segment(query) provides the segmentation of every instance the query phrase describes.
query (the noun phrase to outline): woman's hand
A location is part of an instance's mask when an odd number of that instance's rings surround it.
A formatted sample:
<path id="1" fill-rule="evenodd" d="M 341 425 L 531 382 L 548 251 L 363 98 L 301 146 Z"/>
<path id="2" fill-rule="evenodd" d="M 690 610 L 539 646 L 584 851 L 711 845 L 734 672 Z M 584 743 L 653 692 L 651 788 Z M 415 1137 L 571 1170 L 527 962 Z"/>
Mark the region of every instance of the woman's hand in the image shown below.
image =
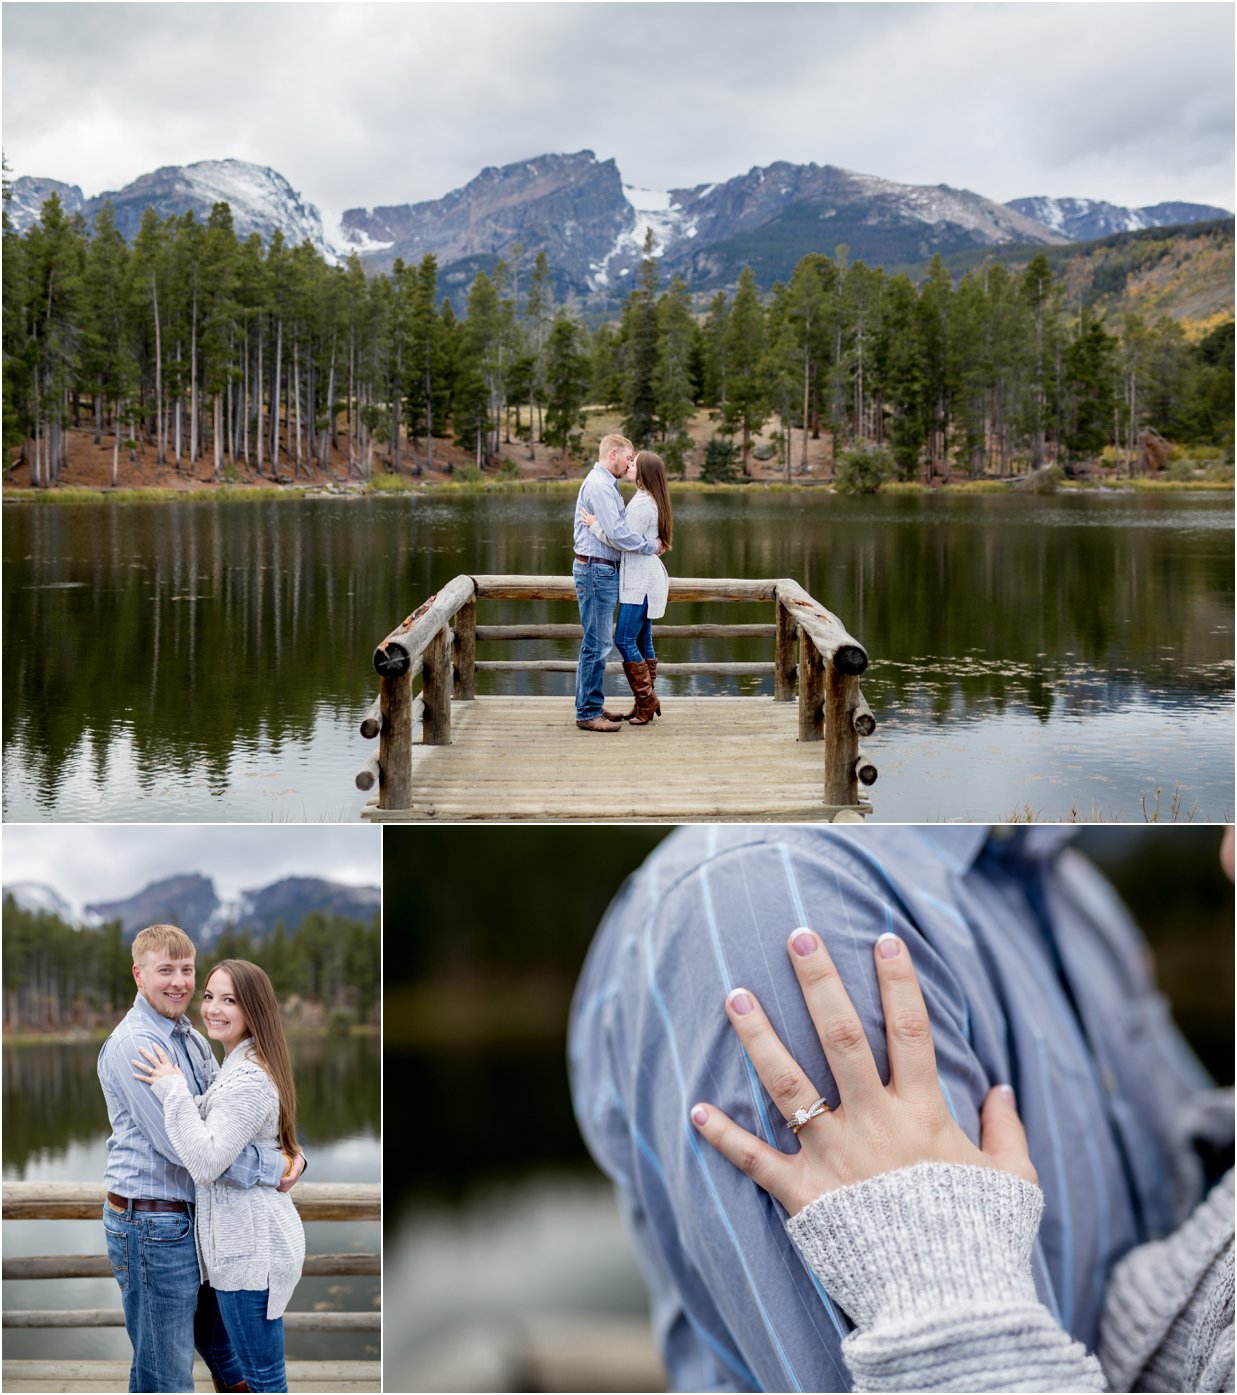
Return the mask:
<path id="1" fill-rule="evenodd" d="M 135 1058 L 131 1063 L 140 1068 L 144 1069 L 147 1073 L 134 1072 L 134 1077 L 152 1085 L 156 1080 L 169 1076 L 182 1074 L 180 1068 L 166 1056 L 161 1048 L 156 1043 L 153 1053 L 145 1047 L 139 1047 L 140 1056 L 146 1058 L 144 1062 Z"/>
<path id="2" fill-rule="evenodd" d="M 591 528 L 597 521 L 597 516 L 583 508 L 581 512 L 582 519 L 586 527 Z"/>
<path id="3" fill-rule="evenodd" d="M 709 1103 L 692 1106 L 691 1120 L 703 1137 L 794 1215 L 822 1194 L 917 1162 L 936 1161 L 994 1167 L 1037 1182 L 1011 1089 L 999 1085 L 988 1093 L 981 1111 L 981 1147 L 975 1147 L 950 1115 L 939 1086 L 929 1018 L 907 948 L 898 937 L 886 934 L 875 943 L 874 956 L 886 1027 L 890 1073 L 889 1085 L 883 1085 L 861 1024 L 823 942 L 812 930 L 796 929 L 787 942 L 791 960 L 840 1096 L 827 1111 L 811 1118 L 799 1128 L 799 1153 L 786 1155 L 752 1135 Z M 819 1094 L 776 1035 L 753 993 L 735 988 L 727 998 L 726 1011 L 763 1084 L 787 1120 L 812 1107 Z"/>

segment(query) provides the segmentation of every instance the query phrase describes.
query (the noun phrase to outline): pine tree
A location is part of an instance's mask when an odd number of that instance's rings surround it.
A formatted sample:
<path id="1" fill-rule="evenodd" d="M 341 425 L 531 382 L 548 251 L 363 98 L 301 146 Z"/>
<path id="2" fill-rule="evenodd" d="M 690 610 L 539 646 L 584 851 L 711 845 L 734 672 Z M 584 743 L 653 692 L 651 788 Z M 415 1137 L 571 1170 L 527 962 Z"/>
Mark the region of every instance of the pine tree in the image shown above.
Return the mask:
<path id="1" fill-rule="evenodd" d="M 729 429 L 742 431 L 741 454 L 743 473 L 747 474 L 751 437 L 760 431 L 768 415 L 767 392 L 761 369 L 765 351 L 765 317 L 756 290 L 754 274 L 746 265 L 740 275 L 737 292 L 726 325 L 725 350 L 729 381 L 727 399 L 723 407 L 723 420 Z"/>

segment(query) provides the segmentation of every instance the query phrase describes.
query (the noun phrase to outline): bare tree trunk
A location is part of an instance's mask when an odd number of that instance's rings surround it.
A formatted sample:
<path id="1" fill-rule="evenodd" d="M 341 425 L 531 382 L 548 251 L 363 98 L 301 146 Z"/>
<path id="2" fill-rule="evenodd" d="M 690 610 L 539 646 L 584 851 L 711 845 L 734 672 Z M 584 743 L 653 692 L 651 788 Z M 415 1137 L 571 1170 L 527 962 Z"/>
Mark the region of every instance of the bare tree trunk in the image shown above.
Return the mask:
<path id="1" fill-rule="evenodd" d="M 166 465 L 166 438 L 163 433 L 163 400 L 161 358 L 161 331 L 156 279 L 152 272 L 151 284 L 155 339 L 155 390 L 157 419 L 156 436 L 156 461 L 159 466 Z"/>
<path id="2" fill-rule="evenodd" d="M 263 380 L 263 336 L 261 326 L 259 328 L 256 363 L 256 387 L 255 398 L 257 413 L 255 435 L 258 477 L 262 476 L 265 439 Z"/>
<path id="3" fill-rule="evenodd" d="M 118 487 L 118 472 L 120 445 L 121 423 L 121 403 L 118 399 L 114 405 L 115 417 L 115 425 L 112 462 L 111 483 L 113 489 Z"/>
<path id="4" fill-rule="evenodd" d="M 299 341 L 294 339 L 291 371 L 292 403 L 295 415 L 295 450 L 294 479 L 299 477 L 302 467 L 302 430 L 301 407 L 301 386 L 299 368 Z"/>
<path id="5" fill-rule="evenodd" d="M 279 479 L 279 399 L 281 376 L 282 334 L 282 317 L 278 320 L 277 335 L 277 348 L 272 383 L 273 402 L 272 407 L 272 478 Z"/>
<path id="6" fill-rule="evenodd" d="M 196 331 L 196 286 L 195 284 L 192 306 L 191 331 L 191 395 L 190 418 L 190 472 L 194 470 L 200 451 L 199 430 L 199 416 L 197 377 Z"/>
<path id="7" fill-rule="evenodd" d="M 212 434 L 213 458 L 214 458 L 213 475 L 214 480 L 217 484 L 221 480 L 224 441 L 223 432 L 223 413 L 222 392 L 214 392 L 213 397 Z"/>

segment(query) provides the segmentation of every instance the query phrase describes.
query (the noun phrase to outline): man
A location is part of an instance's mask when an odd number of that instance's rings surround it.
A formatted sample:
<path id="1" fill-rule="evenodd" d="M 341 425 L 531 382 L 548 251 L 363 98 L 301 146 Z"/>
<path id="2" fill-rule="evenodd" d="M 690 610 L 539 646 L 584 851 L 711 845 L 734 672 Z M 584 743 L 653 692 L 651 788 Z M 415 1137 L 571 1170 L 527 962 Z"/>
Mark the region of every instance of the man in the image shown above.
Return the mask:
<path id="1" fill-rule="evenodd" d="M 109 1258 L 121 1289 L 126 1328 L 134 1351 L 129 1390 L 155 1392 L 192 1391 L 194 1343 L 211 1370 L 216 1390 L 248 1390 L 224 1328 L 213 1290 L 201 1282 L 194 1230 L 195 1185 L 166 1134 L 162 1107 L 147 1085 L 134 1077 L 140 1047 L 158 1047 L 182 1069 L 195 1096 L 204 1093 L 219 1069 L 207 1040 L 190 1026 L 187 1015 L 195 985 L 195 946 L 182 929 L 157 924 L 139 932 L 132 945 L 133 975 L 138 989 L 133 1006 L 104 1044 L 98 1057 L 98 1071 L 111 1125 L 103 1218 Z M 294 1160 L 275 1150 L 250 1144 L 219 1180 L 244 1189 L 260 1184 L 289 1189 L 305 1166 L 302 1154 Z"/>
<path id="2" fill-rule="evenodd" d="M 1204 1153 L 1188 1135 L 1195 1126 L 1212 1141 L 1232 1126 L 1189 1106 L 1209 1081 L 1171 1024 L 1149 978 L 1145 945 L 1111 890 L 1090 864 L 1064 846 L 1070 830 L 951 827 L 780 828 L 718 827 L 682 830 L 662 844 L 614 900 L 593 944 L 573 1003 L 569 1041 L 576 1116 L 593 1155 L 618 1184 L 653 1297 L 653 1320 L 674 1389 L 844 1391 L 850 1382 L 839 1351 L 848 1320 L 799 1260 L 784 1230 L 785 1215 L 769 1196 L 699 1138 L 687 1115 L 695 1100 L 712 1100 L 734 1120 L 786 1153 L 797 1147 L 792 1131 L 772 1108 L 722 1011 L 726 993 L 740 984 L 754 990 L 779 1036 L 827 1103 L 837 1104 L 833 1081 L 785 951 L 786 938 L 799 925 L 822 935 L 887 1079 L 885 1036 L 871 955 L 876 938 L 892 930 L 909 946 L 930 1013 L 942 1087 L 952 1113 L 975 1141 L 980 1103 L 991 1084 L 1012 1083 L 1047 1204 L 1033 1259 L 1038 1291 L 1065 1330 L 1094 1349 L 1108 1271 L 1133 1246 L 1171 1231 L 1203 1196 L 1208 1179 Z"/>
<path id="3" fill-rule="evenodd" d="M 580 486 L 574 513 L 574 557 L 573 574 L 583 631 L 576 676 L 576 725 L 583 730 L 603 732 L 621 731 L 621 720 L 603 708 L 603 686 L 606 660 L 612 646 L 613 617 L 618 600 L 620 550 L 660 555 L 664 549 L 659 539 L 648 539 L 628 528 L 624 518 L 622 498 L 616 484 L 633 466 L 634 454 L 632 443 L 620 435 L 606 435 L 599 445 L 599 458 Z M 614 547 L 602 542 L 583 524 L 583 511 L 596 515 L 599 525 Z"/>

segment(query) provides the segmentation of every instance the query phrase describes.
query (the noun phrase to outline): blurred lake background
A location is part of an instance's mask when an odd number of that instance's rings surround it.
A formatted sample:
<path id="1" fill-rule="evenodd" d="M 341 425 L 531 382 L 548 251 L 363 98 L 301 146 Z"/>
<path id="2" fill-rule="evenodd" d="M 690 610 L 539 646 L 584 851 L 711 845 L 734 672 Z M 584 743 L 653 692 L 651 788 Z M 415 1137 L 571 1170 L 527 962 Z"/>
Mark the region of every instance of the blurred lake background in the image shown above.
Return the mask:
<path id="1" fill-rule="evenodd" d="M 386 1388 L 404 1390 L 630 1390 L 659 1388 L 660 1371 L 647 1322 L 647 1294 L 610 1184 L 592 1163 L 574 1126 L 565 1067 L 565 1023 L 574 982 L 597 924 L 617 888 L 670 829 L 402 827 L 384 829 L 384 1035 L 388 1152 L 384 1200 L 386 1223 L 384 1376 Z M 1220 1084 L 1233 1080 L 1233 889 L 1218 866 L 1218 826 L 1092 827 L 1081 829 L 1075 841 L 1111 878 L 1155 950 L 1159 979 L 1185 1035 Z"/>
<path id="2" fill-rule="evenodd" d="M 108 1119 L 95 1068 L 101 1040 L 5 1042 L 3 1054 L 3 1181 L 100 1181 L 105 1174 Z M 381 1045 L 377 1033 L 291 1035 L 290 1043 L 298 1093 L 298 1135 L 309 1162 L 309 1182 L 380 1182 Z M 6 1329 L 4 1340 L 5 1359 L 129 1359 L 131 1351 L 124 1328 Z M 3 1228 L 3 1257 L 104 1252 L 102 1221 L 5 1220 Z M 73 1308 L 119 1309 L 120 1297 L 114 1278 L 5 1280 L 3 1301 L 13 1310 Z M 289 1311 L 372 1311 L 378 1307 L 381 1281 L 377 1276 L 303 1277 L 289 1305 Z M 288 1332 L 286 1344 L 288 1359 L 378 1360 L 380 1352 L 379 1332 Z M 381 1252 L 379 1222 L 311 1222 L 306 1225 L 307 1253 Z"/>

